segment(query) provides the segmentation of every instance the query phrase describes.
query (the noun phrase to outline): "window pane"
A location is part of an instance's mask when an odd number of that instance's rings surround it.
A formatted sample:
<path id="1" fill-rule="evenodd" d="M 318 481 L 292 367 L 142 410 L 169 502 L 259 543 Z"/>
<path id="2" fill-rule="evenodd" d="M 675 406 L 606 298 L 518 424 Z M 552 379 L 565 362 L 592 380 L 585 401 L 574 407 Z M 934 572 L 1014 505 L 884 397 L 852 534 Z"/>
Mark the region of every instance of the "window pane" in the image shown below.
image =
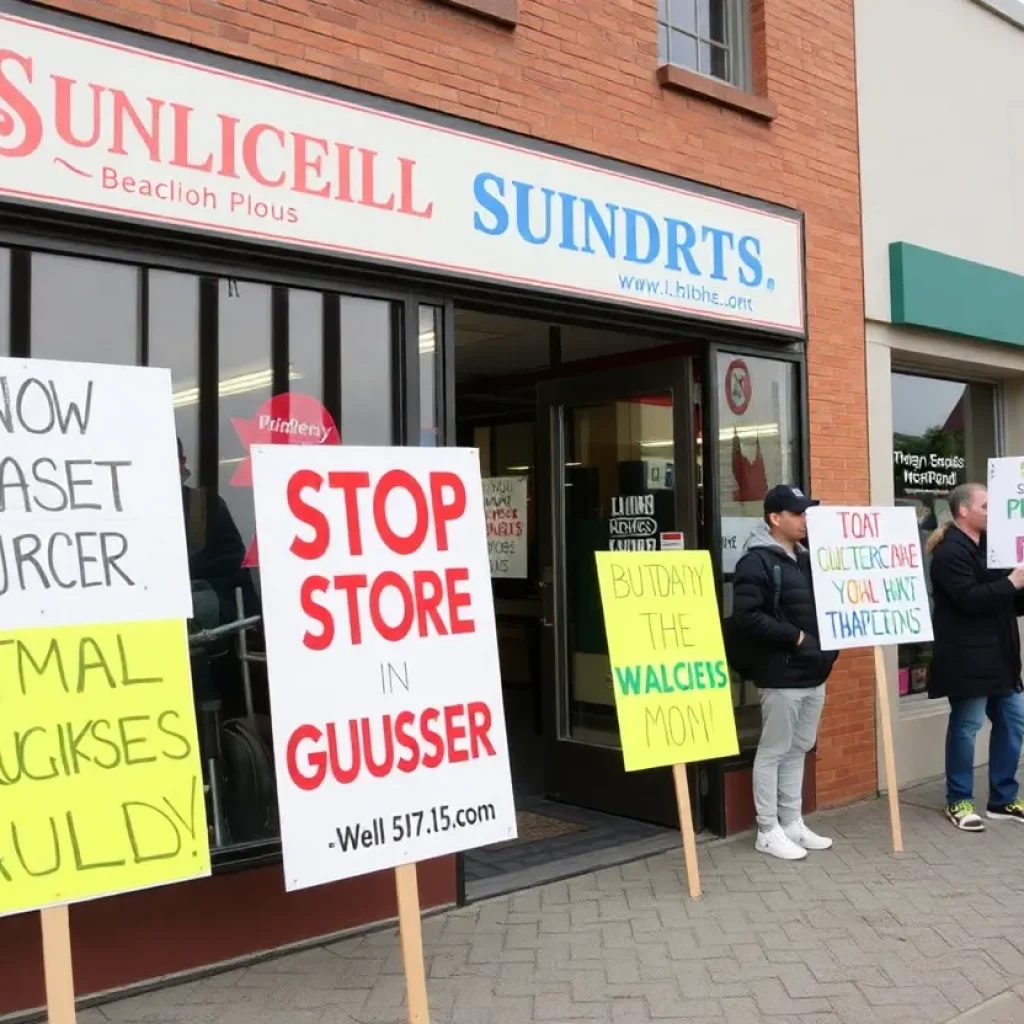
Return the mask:
<path id="1" fill-rule="evenodd" d="M 950 517 L 946 497 L 958 483 L 987 480 L 987 460 L 996 455 L 995 398 L 992 386 L 893 373 L 891 380 L 893 427 L 893 466 L 895 503 L 916 508 L 923 550 L 930 533 Z M 925 692 L 931 644 L 909 644 L 899 646 L 899 693 L 904 699 Z M 930 557 L 925 550 L 923 558 L 926 580 L 930 592 Z"/>
<path id="2" fill-rule="evenodd" d="M 726 81 L 730 81 L 729 66 L 729 53 L 725 48 L 701 41 L 700 46 L 700 72 Z"/>
<path id="3" fill-rule="evenodd" d="M 231 479 L 247 454 L 238 426 L 244 431 L 260 407 L 271 395 L 271 288 L 267 285 L 221 278 L 219 285 L 218 335 L 219 339 L 219 457 L 218 488 L 246 544 L 251 541 L 255 528 L 252 486 L 234 486 Z"/>
<path id="4" fill-rule="evenodd" d="M 38 253 L 32 255 L 31 284 L 31 353 L 33 357 L 130 365 L 136 364 L 139 352 L 139 305 L 138 270 L 134 266 Z"/>
<path id="5" fill-rule="evenodd" d="M 731 578 L 743 548 L 754 527 L 763 520 L 763 499 L 769 488 L 781 483 L 802 486 L 798 437 L 797 372 L 793 363 L 719 353 L 717 361 L 719 424 L 717 459 L 724 583 L 723 602 L 725 616 L 731 615 L 733 586 Z M 745 747 L 757 741 L 760 731 L 760 712 L 756 686 L 733 674 L 733 699 L 741 742 Z"/>
<path id="6" fill-rule="evenodd" d="M 391 367 L 391 304 L 385 301 L 346 297 L 341 297 L 341 371 L 342 417 L 341 434 L 343 443 L 354 444 L 389 445 L 393 442 Z"/>
<path id="7" fill-rule="evenodd" d="M 438 430 L 436 400 L 436 383 L 437 347 L 440 336 L 442 311 L 439 307 L 419 306 L 419 364 L 420 386 L 420 445 L 425 446 L 436 446 L 438 442 Z"/>
<path id="8" fill-rule="evenodd" d="M 667 11 L 667 21 L 672 29 L 685 31 L 693 34 L 697 34 L 696 7 L 696 0 L 668 0 Z"/>
<path id="9" fill-rule="evenodd" d="M 728 32 L 728 19 L 727 0 L 697 0 L 699 24 L 699 36 L 704 39 L 724 44 L 729 41 Z"/>
<path id="10" fill-rule="evenodd" d="M 0 355 L 9 355 L 10 347 L 9 329 L 10 325 L 10 250 L 0 248 Z"/>
<path id="11" fill-rule="evenodd" d="M 190 476 L 193 482 L 198 469 L 199 446 L 198 441 L 199 418 L 198 363 L 199 281 L 195 276 L 152 269 L 149 273 L 149 365 L 170 368 L 177 434 L 182 443 Z"/>
<path id="12" fill-rule="evenodd" d="M 697 46 L 696 40 L 691 36 L 681 32 L 672 31 L 670 37 L 670 63 L 679 66 L 696 70 L 698 67 Z"/>
<path id="13" fill-rule="evenodd" d="M 323 379 L 323 295 L 319 292 L 295 289 L 290 289 L 288 295 L 289 333 L 288 337 L 289 383 L 289 392 L 306 394 L 322 402 L 324 397 Z"/>
<path id="14" fill-rule="evenodd" d="M 664 64 L 669 63 L 668 28 L 663 24 L 658 24 L 658 60 L 660 64 Z"/>

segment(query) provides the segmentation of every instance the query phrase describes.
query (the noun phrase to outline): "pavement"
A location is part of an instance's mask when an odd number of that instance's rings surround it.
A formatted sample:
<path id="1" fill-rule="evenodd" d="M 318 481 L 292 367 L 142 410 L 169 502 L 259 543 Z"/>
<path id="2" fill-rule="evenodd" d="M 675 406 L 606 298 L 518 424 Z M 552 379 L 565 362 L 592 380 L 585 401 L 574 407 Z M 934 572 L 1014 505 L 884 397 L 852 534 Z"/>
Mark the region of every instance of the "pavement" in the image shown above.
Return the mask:
<path id="1" fill-rule="evenodd" d="M 983 836 L 958 833 L 940 816 L 941 788 L 931 783 L 902 794 L 905 853 L 892 855 L 887 804 L 882 800 L 813 816 L 811 823 L 837 840 L 833 850 L 794 864 L 775 861 L 754 852 L 750 837 L 702 845 L 699 852 L 703 899 L 689 900 L 680 852 L 674 851 L 477 903 L 427 918 L 423 926 L 432 1024 L 859 1024 L 1023 1024 L 1024 1015 L 1024 825 L 993 822 Z M 396 932 L 391 927 L 96 1007 L 80 1013 L 81 1024 L 406 1024 L 405 990 Z"/>

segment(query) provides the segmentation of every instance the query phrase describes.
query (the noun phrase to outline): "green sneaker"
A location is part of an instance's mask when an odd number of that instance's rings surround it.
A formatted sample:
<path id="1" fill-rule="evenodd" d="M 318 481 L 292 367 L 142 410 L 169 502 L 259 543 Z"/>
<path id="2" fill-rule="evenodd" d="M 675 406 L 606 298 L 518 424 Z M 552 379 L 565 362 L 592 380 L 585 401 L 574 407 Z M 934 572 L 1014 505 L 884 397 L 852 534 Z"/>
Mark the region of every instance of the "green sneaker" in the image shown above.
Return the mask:
<path id="1" fill-rule="evenodd" d="M 1024 823 L 1024 801 L 1017 799 L 1006 805 L 1001 807 L 989 805 L 987 809 L 987 817 L 994 820 L 1013 820 Z"/>
<path id="2" fill-rule="evenodd" d="M 973 802 L 968 800 L 963 800 L 945 808 L 945 814 L 955 827 L 963 831 L 972 832 L 983 832 L 985 827 L 981 817 L 976 813 Z M 988 813 L 992 816 L 991 808 Z"/>

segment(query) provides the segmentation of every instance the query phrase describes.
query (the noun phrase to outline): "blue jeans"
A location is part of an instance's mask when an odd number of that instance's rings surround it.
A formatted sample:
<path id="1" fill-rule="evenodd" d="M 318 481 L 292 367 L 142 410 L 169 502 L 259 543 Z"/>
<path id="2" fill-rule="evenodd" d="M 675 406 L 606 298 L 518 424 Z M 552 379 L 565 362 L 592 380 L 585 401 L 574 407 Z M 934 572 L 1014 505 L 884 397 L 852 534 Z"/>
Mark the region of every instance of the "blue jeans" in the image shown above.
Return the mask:
<path id="1" fill-rule="evenodd" d="M 946 740 L 946 767 L 947 805 L 951 806 L 962 800 L 972 800 L 973 792 L 975 742 L 986 715 L 992 723 L 989 757 L 989 776 L 990 784 L 988 806 L 993 808 L 1006 806 L 1018 797 L 1017 772 L 1024 740 L 1024 694 L 1013 693 L 1008 695 L 985 698 L 950 699 L 950 712 Z"/>

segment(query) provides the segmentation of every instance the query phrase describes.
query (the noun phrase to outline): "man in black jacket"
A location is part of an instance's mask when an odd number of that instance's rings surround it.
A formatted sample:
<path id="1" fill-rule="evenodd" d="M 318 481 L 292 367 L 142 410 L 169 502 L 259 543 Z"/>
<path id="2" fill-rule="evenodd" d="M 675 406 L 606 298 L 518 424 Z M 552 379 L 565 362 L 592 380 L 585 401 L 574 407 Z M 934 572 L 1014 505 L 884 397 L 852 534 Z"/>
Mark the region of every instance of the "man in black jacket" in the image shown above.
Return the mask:
<path id="1" fill-rule="evenodd" d="M 825 683 L 837 658 L 834 652 L 823 652 L 819 645 L 809 556 L 805 546 L 807 508 L 817 504 L 795 487 L 778 486 L 769 491 L 764 502 L 764 520 L 748 540 L 734 576 L 733 625 L 739 640 L 745 643 L 754 681 L 758 686 L 762 711 L 762 730 L 754 765 L 754 796 L 758 828 L 756 850 L 782 859 L 797 860 L 806 857 L 808 850 L 830 849 L 833 840 L 813 833 L 802 819 L 802 791 L 805 756 L 814 746 L 825 697 Z"/>
<path id="2" fill-rule="evenodd" d="M 1024 568 L 989 570 L 986 555 L 987 489 L 981 484 L 966 484 L 956 488 L 948 498 L 952 520 L 933 534 L 926 545 L 931 554 L 934 642 L 929 674 L 929 697 L 949 699 L 950 709 L 945 750 L 947 796 L 945 814 L 959 830 L 982 832 L 985 826 L 973 806 L 975 740 L 986 716 L 992 721 L 989 757 L 988 818 L 1024 821 L 1024 803 L 1018 797 L 1017 773 L 1024 737 L 1024 696 L 1021 692 L 1021 652 L 1017 618 L 1024 610 Z"/>

